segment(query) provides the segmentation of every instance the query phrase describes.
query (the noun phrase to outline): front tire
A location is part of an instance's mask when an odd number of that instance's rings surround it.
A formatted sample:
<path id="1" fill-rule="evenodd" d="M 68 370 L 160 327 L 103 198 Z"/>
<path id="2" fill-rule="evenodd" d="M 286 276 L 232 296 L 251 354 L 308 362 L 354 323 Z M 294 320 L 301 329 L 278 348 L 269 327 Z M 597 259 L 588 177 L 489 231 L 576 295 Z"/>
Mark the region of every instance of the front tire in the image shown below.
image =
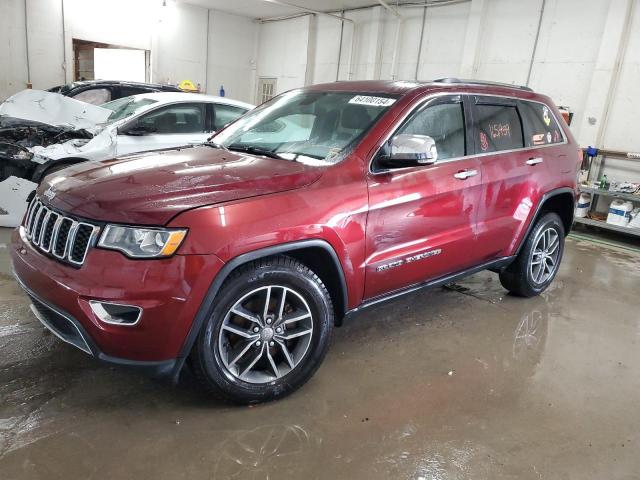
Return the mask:
<path id="1" fill-rule="evenodd" d="M 565 234 L 563 222 L 556 213 L 551 212 L 542 216 L 536 223 L 526 240 L 520 252 L 512 264 L 499 274 L 501 285 L 511 293 L 519 296 L 530 297 L 541 294 L 550 284 L 556 276 L 563 254 Z"/>
<path id="2" fill-rule="evenodd" d="M 191 363 L 196 377 L 209 392 L 224 400 L 242 404 L 264 402 L 285 396 L 303 385 L 318 369 L 327 352 L 334 323 L 334 313 L 330 295 L 320 278 L 305 265 L 290 257 L 278 256 L 255 261 L 239 268 L 226 280 L 216 299 L 214 308 L 197 339 L 191 357 Z"/>

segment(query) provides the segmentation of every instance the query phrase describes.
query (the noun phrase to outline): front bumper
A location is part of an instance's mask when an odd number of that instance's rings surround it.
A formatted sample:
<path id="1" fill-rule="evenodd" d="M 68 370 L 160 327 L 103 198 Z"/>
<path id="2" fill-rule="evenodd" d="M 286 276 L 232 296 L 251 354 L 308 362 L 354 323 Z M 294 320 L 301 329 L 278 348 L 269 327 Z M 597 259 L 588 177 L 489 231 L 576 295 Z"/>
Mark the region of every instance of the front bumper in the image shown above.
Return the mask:
<path id="1" fill-rule="evenodd" d="M 12 239 L 11 253 L 15 277 L 32 300 L 34 312 L 44 325 L 64 341 L 105 362 L 139 368 L 155 376 L 178 375 L 176 369 L 183 364 L 180 358 L 182 348 L 195 316 L 208 289 L 223 264 L 215 255 L 176 255 L 168 259 L 132 260 L 117 252 L 91 248 L 81 269 L 75 268 L 44 255 L 20 234 L 21 229 L 15 229 Z M 88 303 L 93 300 L 135 305 L 144 309 L 140 321 L 133 326 L 108 324 L 98 319 Z"/>

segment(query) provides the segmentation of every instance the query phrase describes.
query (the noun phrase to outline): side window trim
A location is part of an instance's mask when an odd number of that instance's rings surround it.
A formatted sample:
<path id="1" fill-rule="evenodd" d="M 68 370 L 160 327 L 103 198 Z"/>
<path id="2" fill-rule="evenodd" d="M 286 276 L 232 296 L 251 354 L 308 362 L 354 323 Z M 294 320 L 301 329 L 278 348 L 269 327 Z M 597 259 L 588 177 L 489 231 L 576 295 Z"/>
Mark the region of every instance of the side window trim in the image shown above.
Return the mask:
<path id="1" fill-rule="evenodd" d="M 205 111 L 205 132 L 213 134 L 214 133 L 215 111 L 214 104 L 210 102 L 204 103 Z"/>
<path id="2" fill-rule="evenodd" d="M 421 98 L 415 106 L 407 113 L 402 115 L 402 119 L 397 122 L 390 134 L 383 136 L 383 140 L 375 147 L 370 150 L 368 173 L 373 175 L 385 173 L 389 173 L 389 170 L 380 171 L 376 172 L 373 168 L 373 164 L 377 155 L 384 145 L 394 134 L 401 125 L 419 109 L 432 100 L 436 98 L 460 95 L 467 107 L 465 110 L 465 118 L 474 122 L 473 113 L 467 117 L 467 110 L 474 111 L 473 107 L 476 101 L 476 97 L 484 96 L 468 92 L 444 92 L 442 93 L 430 93 Z M 474 149 L 473 152 L 467 151 L 466 157 L 462 157 L 444 160 L 442 162 L 456 161 L 476 157 L 483 157 L 489 155 L 499 155 L 512 153 L 515 151 L 523 151 L 551 147 L 557 147 L 568 143 L 568 138 L 565 131 L 566 125 L 559 122 L 557 117 L 552 109 L 549 110 L 560 127 L 561 132 L 563 136 L 563 142 L 533 147 L 524 147 L 519 149 L 509 150 L 505 150 L 496 152 L 478 153 L 476 149 L 475 138 L 473 125 L 467 129 L 467 135 L 472 135 L 472 141 L 469 145 Z M 537 100 L 523 99 L 506 95 L 491 95 L 497 99 L 506 99 L 516 102 L 520 100 L 532 102 L 546 105 L 545 103 Z M 396 169 L 399 171 L 403 171 L 407 169 L 424 168 L 422 167 L 408 167 Z"/>
<path id="3" fill-rule="evenodd" d="M 472 95 L 462 95 L 465 125 L 465 137 L 466 141 L 465 150 L 465 157 L 461 158 L 467 158 L 475 155 L 477 150 L 475 130 L 474 125 L 475 119 L 474 110 L 471 99 Z"/>

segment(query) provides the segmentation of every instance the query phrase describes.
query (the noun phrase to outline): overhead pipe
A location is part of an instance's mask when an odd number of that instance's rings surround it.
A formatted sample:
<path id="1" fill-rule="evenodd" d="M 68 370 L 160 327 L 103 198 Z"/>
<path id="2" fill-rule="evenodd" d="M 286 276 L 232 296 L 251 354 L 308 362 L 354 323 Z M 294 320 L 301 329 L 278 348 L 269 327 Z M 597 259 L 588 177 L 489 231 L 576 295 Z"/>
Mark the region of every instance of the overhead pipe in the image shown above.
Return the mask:
<path id="1" fill-rule="evenodd" d="M 542 0 L 536 33 L 534 41 L 534 44 L 528 71 L 527 77 L 525 85 L 529 86 L 535 59 L 542 23 L 546 4 L 546 0 Z"/>
<path id="2" fill-rule="evenodd" d="M 209 77 L 208 79 L 209 56 L 209 48 L 210 26 L 210 18 L 211 10 L 207 8 L 207 26 L 206 24 L 207 31 L 206 35 L 205 54 L 205 66 L 204 89 L 204 93 L 207 94 L 208 92 L 208 85 Z"/>
<path id="3" fill-rule="evenodd" d="M 62 29 L 63 61 L 62 65 L 63 73 L 63 84 L 67 83 L 67 67 L 66 44 L 66 32 L 65 9 L 65 0 L 61 0 L 61 11 Z"/>
<path id="4" fill-rule="evenodd" d="M 25 48 L 26 58 L 27 80 L 27 88 L 31 88 L 31 76 L 30 65 L 29 42 L 28 19 L 28 11 L 27 0 L 24 0 L 24 16 L 25 38 Z"/>
<path id="5" fill-rule="evenodd" d="M 391 65 L 391 79 L 395 81 L 397 74 L 397 68 L 399 52 L 399 48 L 401 31 L 404 19 L 402 15 L 398 12 L 396 8 L 391 7 L 385 0 L 378 0 L 378 3 L 384 7 L 388 11 L 392 13 L 397 19 L 395 34 L 394 38 L 393 51 Z"/>
<path id="6" fill-rule="evenodd" d="M 461 3 L 467 3 L 473 0 L 450 0 L 428 1 L 429 0 L 422 2 L 406 2 L 397 4 L 398 8 L 420 8 L 446 6 Z M 281 16 L 264 18 L 257 19 L 259 23 L 265 23 L 288 20 L 314 13 L 319 14 L 328 14 L 336 10 L 324 11 L 315 10 L 311 11 L 305 7 L 295 5 L 287 3 L 288 7 L 302 9 L 305 13 L 285 15 Z M 378 3 L 369 4 L 361 6 L 345 8 L 341 11 L 345 12 L 350 12 L 368 9 L 381 5 Z M 285 2 L 282 2 L 274 0 L 260 0 L 267 2 L 285 5 Z"/>
<path id="7" fill-rule="evenodd" d="M 352 26 L 352 30 L 351 53 L 348 66 L 348 78 L 352 79 L 352 69 L 355 59 L 356 35 L 357 29 L 355 21 L 345 17 L 336 15 L 332 13 L 312 9 L 285 1 L 279 0 L 261 0 L 261 1 L 297 9 L 310 14 L 325 16 L 338 20 L 344 25 L 344 22 L 349 22 Z M 338 58 L 338 69 L 339 71 L 340 60 Z M 270 20 L 261 20 L 263 23 Z M 289 18 L 295 18 L 294 16 Z M 342 37 L 341 39 L 341 45 L 342 43 Z"/>
<path id="8" fill-rule="evenodd" d="M 312 9 L 285 1 L 279 0 L 260 0 L 265 2 L 297 9 L 311 14 L 326 16 L 331 17 L 338 20 L 343 22 L 346 21 L 350 23 L 355 24 L 351 19 L 345 18 L 339 16 L 332 13 Z"/>
<path id="9" fill-rule="evenodd" d="M 422 49 L 426 20 L 426 16 L 427 10 L 426 6 L 427 4 L 426 0 L 425 1 L 425 8 L 423 9 L 421 29 L 420 32 L 420 37 L 418 47 L 418 52 L 414 77 L 415 80 L 418 80 L 418 76 L 420 64 L 422 56 Z"/>
<path id="10" fill-rule="evenodd" d="M 397 68 L 401 30 L 404 19 L 397 9 L 392 7 L 384 0 L 377 0 L 378 4 L 374 4 L 344 9 L 342 11 L 341 16 L 325 11 L 317 10 L 294 4 L 290 2 L 281 0 L 260 0 L 265 2 L 297 9 L 306 13 L 269 18 L 259 19 L 259 23 L 265 23 L 288 20 L 311 14 L 331 17 L 342 22 L 341 35 L 339 50 L 339 54 L 341 57 L 342 49 L 342 39 L 344 22 L 349 22 L 352 26 L 352 31 L 351 52 L 348 64 L 348 79 L 352 79 L 354 66 L 357 41 L 357 26 L 356 22 L 344 16 L 344 12 L 366 9 L 381 5 L 399 19 L 398 20 L 395 36 L 392 63 L 391 75 L 394 80 L 397 75 Z M 424 2 L 412 2 L 402 3 L 397 6 L 404 8 L 423 8 L 449 5 L 469 2 L 472 0 L 442 0 L 429 2 L 425 0 Z M 340 65 L 340 59 L 339 57 L 336 78 L 338 78 Z"/>
<path id="11" fill-rule="evenodd" d="M 340 35 L 339 42 L 339 46 L 337 58 L 336 79 L 337 82 L 339 80 L 340 66 L 342 51 L 343 40 L 344 30 L 344 22 L 341 22 Z M 341 12 L 341 17 L 344 18 L 344 11 Z"/>

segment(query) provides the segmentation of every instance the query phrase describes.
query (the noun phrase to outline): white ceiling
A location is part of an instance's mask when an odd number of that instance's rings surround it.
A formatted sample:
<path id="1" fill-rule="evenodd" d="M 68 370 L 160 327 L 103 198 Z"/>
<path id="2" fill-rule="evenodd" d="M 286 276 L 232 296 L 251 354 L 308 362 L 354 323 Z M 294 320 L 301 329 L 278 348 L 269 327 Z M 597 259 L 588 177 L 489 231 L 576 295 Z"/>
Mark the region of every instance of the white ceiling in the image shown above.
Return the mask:
<path id="1" fill-rule="evenodd" d="M 182 2 L 250 17 L 255 18 L 264 18 L 282 16 L 299 13 L 302 11 L 298 9 L 269 2 L 268 0 L 180 0 Z M 293 4 L 315 10 L 324 11 L 339 11 L 339 10 L 376 4 L 378 0 L 283 0 L 284 2 Z M 395 0 L 387 1 L 391 4 L 396 4 Z"/>

